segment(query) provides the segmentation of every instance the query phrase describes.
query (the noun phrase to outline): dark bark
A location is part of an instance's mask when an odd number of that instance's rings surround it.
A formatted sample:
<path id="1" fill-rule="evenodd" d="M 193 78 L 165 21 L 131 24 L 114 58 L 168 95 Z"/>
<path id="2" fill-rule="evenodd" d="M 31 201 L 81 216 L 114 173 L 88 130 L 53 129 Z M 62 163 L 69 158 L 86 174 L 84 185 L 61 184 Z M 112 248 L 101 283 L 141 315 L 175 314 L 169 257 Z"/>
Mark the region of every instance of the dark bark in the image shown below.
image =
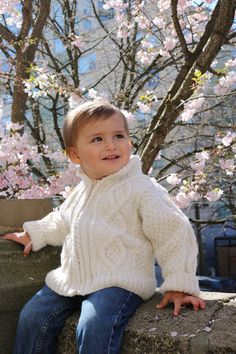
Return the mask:
<path id="1" fill-rule="evenodd" d="M 153 119 L 148 132 L 147 138 L 143 143 L 139 150 L 142 160 L 144 173 L 148 173 L 158 152 L 161 148 L 167 135 L 172 128 L 175 121 L 184 108 L 182 103 L 191 97 L 194 92 L 193 81 L 195 70 L 200 70 L 203 75 L 206 72 L 216 57 L 230 32 L 233 23 L 236 6 L 236 2 L 231 0 L 227 0 L 218 2 L 215 9 L 195 50 L 189 54 L 185 51 L 185 58 L 187 57 L 172 87 L 167 93 L 159 107 L 157 112 Z"/>
<path id="2" fill-rule="evenodd" d="M 0 24 L 0 34 L 8 43 L 14 47 L 16 53 L 15 56 L 15 78 L 13 90 L 12 118 L 12 122 L 15 123 L 23 124 L 25 119 L 26 102 L 28 97 L 24 90 L 24 80 L 28 79 L 30 74 L 27 70 L 33 62 L 38 45 L 41 38 L 43 29 L 50 12 L 50 0 L 40 0 L 37 17 L 33 25 L 33 0 L 26 0 L 23 2 L 22 13 L 22 26 L 18 36 L 16 36 L 6 27 Z"/>

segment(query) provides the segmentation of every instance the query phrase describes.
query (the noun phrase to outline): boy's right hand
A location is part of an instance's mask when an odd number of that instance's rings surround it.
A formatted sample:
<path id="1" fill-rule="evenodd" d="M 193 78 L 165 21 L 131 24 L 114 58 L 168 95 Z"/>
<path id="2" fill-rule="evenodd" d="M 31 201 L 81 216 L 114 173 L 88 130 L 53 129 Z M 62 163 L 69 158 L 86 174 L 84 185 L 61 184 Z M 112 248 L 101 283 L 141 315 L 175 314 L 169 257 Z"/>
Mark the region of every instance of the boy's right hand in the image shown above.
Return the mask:
<path id="1" fill-rule="evenodd" d="M 24 247 L 23 255 L 25 256 L 29 256 L 28 255 L 32 249 L 32 242 L 28 233 L 26 232 L 17 232 L 15 233 L 10 233 L 3 236 L 2 237 L 2 238 L 7 240 L 11 240 L 23 245 Z"/>

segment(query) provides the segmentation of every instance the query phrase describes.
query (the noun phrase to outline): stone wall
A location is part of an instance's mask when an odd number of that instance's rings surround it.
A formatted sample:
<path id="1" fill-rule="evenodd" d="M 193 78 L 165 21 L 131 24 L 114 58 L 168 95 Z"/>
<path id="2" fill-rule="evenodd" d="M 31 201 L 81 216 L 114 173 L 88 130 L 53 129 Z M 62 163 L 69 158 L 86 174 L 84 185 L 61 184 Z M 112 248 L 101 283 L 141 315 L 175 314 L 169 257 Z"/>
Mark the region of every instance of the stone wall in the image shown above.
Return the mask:
<path id="1" fill-rule="evenodd" d="M 195 313 L 191 308 L 183 308 L 180 316 L 172 317 L 172 306 L 162 310 L 155 309 L 155 304 L 159 302 L 161 297 L 158 290 L 154 297 L 142 305 L 128 325 L 123 342 L 122 354 L 144 354 L 173 353 L 186 354 L 192 353 L 196 354 L 213 353 L 236 353 L 236 294 L 211 293 L 203 292 L 202 296 L 207 302 L 207 309 Z M 0 239 L 0 354 L 7 354 L 11 353 L 19 311 L 23 305 L 44 283 L 45 274 L 51 269 L 55 268 L 59 263 L 60 248 L 54 247 L 48 247 L 36 253 L 32 253 L 27 257 L 23 257 L 23 250 L 21 246 L 12 242 Z M 75 328 L 79 313 L 75 313 L 67 321 L 64 329 L 60 336 L 58 345 L 57 354 L 76 354 L 75 337 Z"/>
<path id="2" fill-rule="evenodd" d="M 0 239 L 0 323 L 0 354 L 11 354 L 12 345 L 15 335 L 15 331 L 18 317 L 20 310 L 26 302 L 38 290 L 43 286 L 46 273 L 50 270 L 57 267 L 59 263 L 60 248 L 54 247 L 48 247 L 36 253 L 32 253 L 27 257 L 23 257 L 23 247 L 13 242 Z"/>
<path id="3" fill-rule="evenodd" d="M 168 308 L 160 310 L 155 309 L 155 305 L 160 301 L 161 297 L 157 292 L 153 298 L 143 304 L 130 321 L 125 333 L 121 354 L 168 354 L 172 353 L 179 354 L 203 354 L 207 353 L 211 354 L 215 353 L 222 354 L 236 353 L 236 294 L 212 293 L 202 292 L 201 296 L 207 301 L 207 310 L 195 312 L 189 308 L 184 308 L 178 317 L 173 317 L 172 312 L 172 305 Z M 68 319 L 59 339 L 59 344 L 57 354 L 76 354 L 75 338 L 75 327 L 79 315 L 77 312 Z"/>

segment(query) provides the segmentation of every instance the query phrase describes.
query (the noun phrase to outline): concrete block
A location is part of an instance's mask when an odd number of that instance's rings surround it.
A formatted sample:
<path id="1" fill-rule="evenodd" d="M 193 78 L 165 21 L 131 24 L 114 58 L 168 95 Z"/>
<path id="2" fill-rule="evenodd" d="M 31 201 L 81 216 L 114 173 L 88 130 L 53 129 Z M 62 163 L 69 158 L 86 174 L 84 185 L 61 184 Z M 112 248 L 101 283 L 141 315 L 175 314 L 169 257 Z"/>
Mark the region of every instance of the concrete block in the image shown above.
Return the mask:
<path id="1" fill-rule="evenodd" d="M 1 226 L 9 227 L 13 228 L 22 226 L 23 222 L 31 220 L 35 220 L 40 219 L 49 213 L 53 208 L 53 204 L 52 199 L 49 198 L 47 199 L 0 199 L 0 232 L 1 230 Z"/>
<path id="2" fill-rule="evenodd" d="M 60 257 L 61 249 L 58 247 L 47 247 L 41 250 L 36 253 L 32 252 L 28 257 L 23 257 L 23 247 L 20 245 L 10 241 L 0 239 L 0 315 L 0 354 L 11 354 L 15 335 L 17 321 L 20 311 L 23 306 L 44 284 L 44 280 L 47 273 L 58 266 L 60 262 Z"/>
<path id="3" fill-rule="evenodd" d="M 236 294 L 214 293 L 203 292 L 202 296 L 207 302 L 207 310 L 195 312 L 188 307 L 183 309 L 177 318 L 172 315 L 173 309 L 171 305 L 167 308 L 162 310 L 156 310 L 155 305 L 160 302 L 161 296 L 158 292 L 148 301 L 143 303 L 129 323 L 123 338 L 121 354 L 168 354 L 172 353 L 191 354 L 225 354 L 236 354 Z M 23 257 L 23 248 L 19 244 L 0 239 L 0 354 L 11 354 L 18 316 L 23 305 L 30 298 L 43 286 L 46 273 L 59 265 L 61 248 L 55 247 L 47 247 L 36 253 L 32 253 L 27 257 Z M 27 211 L 25 206 L 17 207 L 14 212 L 13 204 L 7 207 L 0 201 L 0 227 L 5 225 L 13 227 L 21 226 L 23 222 L 27 220 L 38 219 L 51 211 L 52 204 L 40 214 L 39 200 L 36 204 L 27 203 Z M 59 337 L 56 354 L 76 354 L 75 330 L 79 315 L 78 311 L 67 319 L 64 329 Z"/>
<path id="4" fill-rule="evenodd" d="M 43 286 L 46 273 L 50 270 L 57 267 L 59 263 L 60 248 L 47 247 L 36 254 L 32 253 L 27 257 L 23 257 L 23 247 L 13 242 L 0 239 L 0 335 L 0 354 L 11 354 L 19 312 L 23 306 L 32 295 Z M 4 234 L 9 232 L 20 231 L 22 224 L 26 221 L 39 219 L 51 212 L 53 208 L 52 199 L 0 199 L 0 234 Z"/>
<path id="5" fill-rule="evenodd" d="M 236 294 L 216 293 L 212 293 L 202 292 L 201 296 L 206 300 L 207 304 L 206 310 L 196 312 L 188 307 L 182 309 L 181 314 L 177 317 L 173 317 L 173 309 L 171 304 L 167 309 L 157 310 L 154 306 L 160 302 L 161 296 L 157 291 L 155 295 L 141 306 L 129 323 L 124 336 L 122 347 L 121 354 L 168 354 L 172 353 L 191 354 L 211 354 L 216 353 L 221 354 L 236 353 Z M 76 312 L 67 320 L 64 329 L 60 335 L 56 354 L 76 354 L 75 333 L 75 329 L 79 316 L 79 312 Z"/>

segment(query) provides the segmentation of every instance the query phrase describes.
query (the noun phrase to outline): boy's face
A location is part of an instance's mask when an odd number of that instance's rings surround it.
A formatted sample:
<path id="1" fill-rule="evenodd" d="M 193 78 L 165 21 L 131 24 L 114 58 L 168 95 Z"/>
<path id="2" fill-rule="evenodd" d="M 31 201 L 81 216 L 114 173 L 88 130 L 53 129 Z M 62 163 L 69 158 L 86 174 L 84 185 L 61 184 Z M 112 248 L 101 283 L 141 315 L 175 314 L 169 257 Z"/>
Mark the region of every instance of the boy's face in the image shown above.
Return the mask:
<path id="1" fill-rule="evenodd" d="M 130 139 L 126 131 L 125 131 L 123 119 L 118 114 L 114 114 L 109 118 L 92 122 L 85 125 L 81 130 L 78 136 L 75 148 L 70 148 L 68 154 L 72 162 L 82 165 L 81 166 L 84 172 L 93 179 L 100 179 L 116 172 L 119 170 L 129 162 L 131 150 L 131 144 Z"/>

